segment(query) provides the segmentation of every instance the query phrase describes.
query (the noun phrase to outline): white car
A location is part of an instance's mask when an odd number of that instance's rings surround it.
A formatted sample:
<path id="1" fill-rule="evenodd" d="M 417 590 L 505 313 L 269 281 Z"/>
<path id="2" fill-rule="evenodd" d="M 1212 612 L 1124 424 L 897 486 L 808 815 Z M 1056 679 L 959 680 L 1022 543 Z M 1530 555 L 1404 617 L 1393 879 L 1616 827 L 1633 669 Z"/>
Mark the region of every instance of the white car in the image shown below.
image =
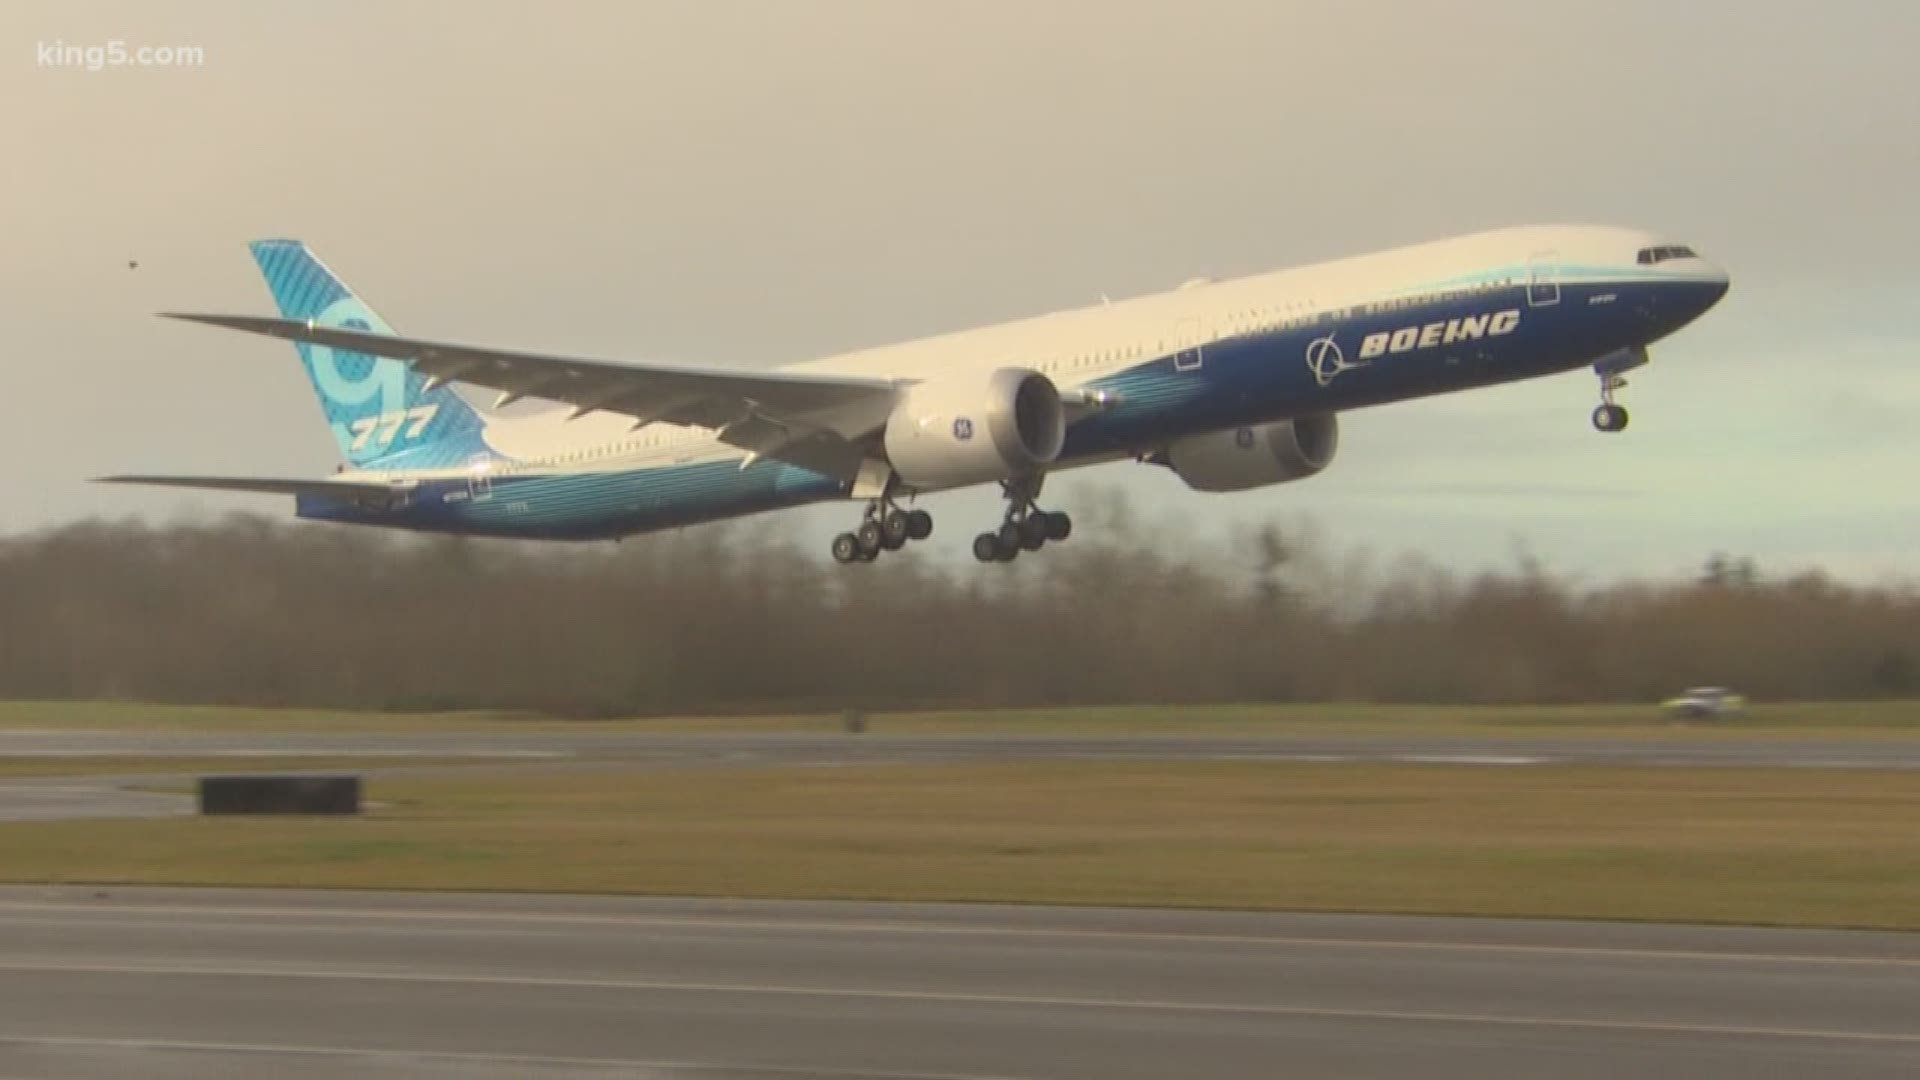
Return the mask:
<path id="1" fill-rule="evenodd" d="M 1744 709 L 1746 702 L 1744 697 L 1728 689 L 1720 687 L 1697 687 L 1688 689 L 1681 694 L 1662 703 L 1662 709 L 1672 716 L 1683 719 L 1721 719 L 1737 715 Z"/>

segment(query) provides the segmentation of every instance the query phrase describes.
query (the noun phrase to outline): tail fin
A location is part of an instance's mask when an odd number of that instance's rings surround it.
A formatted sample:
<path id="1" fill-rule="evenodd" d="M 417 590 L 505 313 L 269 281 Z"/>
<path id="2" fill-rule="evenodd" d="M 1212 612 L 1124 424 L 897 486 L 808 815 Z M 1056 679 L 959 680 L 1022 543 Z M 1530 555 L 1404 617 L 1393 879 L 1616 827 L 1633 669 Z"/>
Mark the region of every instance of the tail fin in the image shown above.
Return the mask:
<path id="1" fill-rule="evenodd" d="M 296 342 L 298 352 L 344 457 L 355 466 L 385 469 L 454 467 L 490 453 L 483 437 L 484 419 L 473 407 L 446 386 L 430 386 L 428 380 L 402 361 Z M 250 247 L 283 317 L 311 322 L 315 325 L 393 334 L 392 328 L 372 311 L 299 240 L 276 239 L 253 242 Z"/>

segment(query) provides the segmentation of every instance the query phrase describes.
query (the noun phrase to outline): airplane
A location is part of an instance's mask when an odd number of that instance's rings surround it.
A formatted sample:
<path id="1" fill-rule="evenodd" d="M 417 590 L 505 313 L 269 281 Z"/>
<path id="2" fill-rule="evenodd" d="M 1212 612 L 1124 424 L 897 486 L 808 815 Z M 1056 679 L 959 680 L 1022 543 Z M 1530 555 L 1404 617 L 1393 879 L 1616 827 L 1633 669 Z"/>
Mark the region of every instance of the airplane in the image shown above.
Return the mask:
<path id="1" fill-rule="evenodd" d="M 1236 492 L 1314 477 L 1334 460 L 1342 411 L 1591 367 L 1601 398 L 1590 419 L 1599 432 L 1623 432 L 1629 413 L 1616 399 L 1626 372 L 1649 362 L 1648 347 L 1702 316 L 1728 291 L 1729 275 L 1685 245 L 1639 230 L 1581 225 L 1507 228 L 1228 281 L 1191 280 L 1175 290 L 760 371 L 580 358 L 399 336 L 298 240 L 259 240 L 249 246 L 281 313 L 279 317 L 169 313 L 162 316 L 292 340 L 346 463 L 321 479 L 120 475 L 102 481 L 293 495 L 299 518 L 489 537 L 601 540 L 836 499 L 863 504 L 859 525 L 834 537 L 830 554 L 841 564 L 865 563 L 931 535 L 934 520 L 915 497 L 973 485 L 1000 484 L 1007 503 L 1001 522 L 972 540 L 980 562 L 1005 562 L 1071 535 L 1071 518 L 1037 504 L 1045 477 L 1058 470 L 1128 460 L 1164 467 L 1199 492 Z M 532 414 L 506 407 L 525 397 L 555 404 Z"/>

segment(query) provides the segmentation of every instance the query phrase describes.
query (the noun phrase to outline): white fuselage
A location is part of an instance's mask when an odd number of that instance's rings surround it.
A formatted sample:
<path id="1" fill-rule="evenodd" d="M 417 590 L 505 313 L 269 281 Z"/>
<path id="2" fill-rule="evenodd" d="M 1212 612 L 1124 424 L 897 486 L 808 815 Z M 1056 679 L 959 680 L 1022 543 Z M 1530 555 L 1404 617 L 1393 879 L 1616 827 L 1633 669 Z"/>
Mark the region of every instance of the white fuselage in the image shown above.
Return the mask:
<path id="1" fill-rule="evenodd" d="M 1688 249 L 1637 230 L 1591 227 L 1530 227 L 1506 229 L 1227 281 L 1195 282 L 1170 291 L 808 361 L 781 371 L 891 383 L 921 411 L 898 417 L 912 439 L 952 432 L 952 449 L 977 452 L 966 390 L 1008 369 L 1041 374 L 1078 408 L 1045 472 L 1129 457 L 1179 463 L 1218 458 L 1192 442 L 1225 431 L 1248 447 L 1249 429 L 1302 418 L 1311 425 L 1345 410 L 1593 366 L 1605 377 L 1645 359 L 1645 346 L 1695 319 L 1726 292 L 1727 275 Z M 635 422 L 631 415 L 557 409 L 529 416 L 487 415 L 482 433 L 488 452 L 485 470 L 349 471 L 342 478 L 411 484 L 409 496 L 372 510 L 322 499 L 300 503 L 302 516 L 482 535 L 587 539 L 618 536 L 829 499 L 932 490 L 988 481 L 962 471 L 921 482 L 898 476 L 877 488 L 853 472 L 769 461 L 721 440 L 711 428 Z M 1239 481 L 1224 473 L 1188 481 L 1205 490 L 1230 490 Z"/>
<path id="2" fill-rule="evenodd" d="M 1178 349 L 1201 348 L 1265 327 L 1308 324 L 1360 307 L 1394 303 L 1455 282 L 1514 288 L 1531 265 L 1550 267 L 1557 287 L 1609 279 L 1642 280 L 1656 275 L 1634 262 L 1635 252 L 1659 242 L 1652 233 L 1599 227 L 1525 227 L 1492 231 L 1225 281 L 1194 281 L 1173 290 L 800 362 L 782 370 L 869 376 L 912 381 L 1009 366 L 1031 367 L 1048 375 L 1062 389 L 1076 389 Z M 530 470 L 556 468 L 609 471 L 743 458 L 744 452 L 719 441 L 709 429 L 655 424 L 635 433 L 626 417 L 598 413 L 571 420 L 558 408 L 529 415 L 495 418 L 487 432 L 489 443 Z M 1694 258 L 1662 264 L 1656 276 L 1677 281 L 1725 281 L 1724 273 L 1702 259 Z M 1059 461 L 1056 469 L 1094 463 L 1116 456 L 1110 452 Z"/>

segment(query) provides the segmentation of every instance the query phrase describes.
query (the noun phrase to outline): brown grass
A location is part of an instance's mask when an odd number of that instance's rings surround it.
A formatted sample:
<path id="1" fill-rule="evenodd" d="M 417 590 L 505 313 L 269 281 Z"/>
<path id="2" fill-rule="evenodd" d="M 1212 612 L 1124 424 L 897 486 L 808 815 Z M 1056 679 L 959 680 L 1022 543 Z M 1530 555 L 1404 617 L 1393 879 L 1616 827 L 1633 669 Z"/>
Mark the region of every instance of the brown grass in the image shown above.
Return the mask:
<path id="1" fill-rule="evenodd" d="M 1908 772 L 1231 763 L 1036 763 L 647 773 L 473 776 L 378 781 L 369 794 L 389 807 L 362 820 L 191 820 L 0 825 L 0 875 L 12 880 L 520 890 L 1348 910 L 1920 928 L 1920 778 Z"/>

